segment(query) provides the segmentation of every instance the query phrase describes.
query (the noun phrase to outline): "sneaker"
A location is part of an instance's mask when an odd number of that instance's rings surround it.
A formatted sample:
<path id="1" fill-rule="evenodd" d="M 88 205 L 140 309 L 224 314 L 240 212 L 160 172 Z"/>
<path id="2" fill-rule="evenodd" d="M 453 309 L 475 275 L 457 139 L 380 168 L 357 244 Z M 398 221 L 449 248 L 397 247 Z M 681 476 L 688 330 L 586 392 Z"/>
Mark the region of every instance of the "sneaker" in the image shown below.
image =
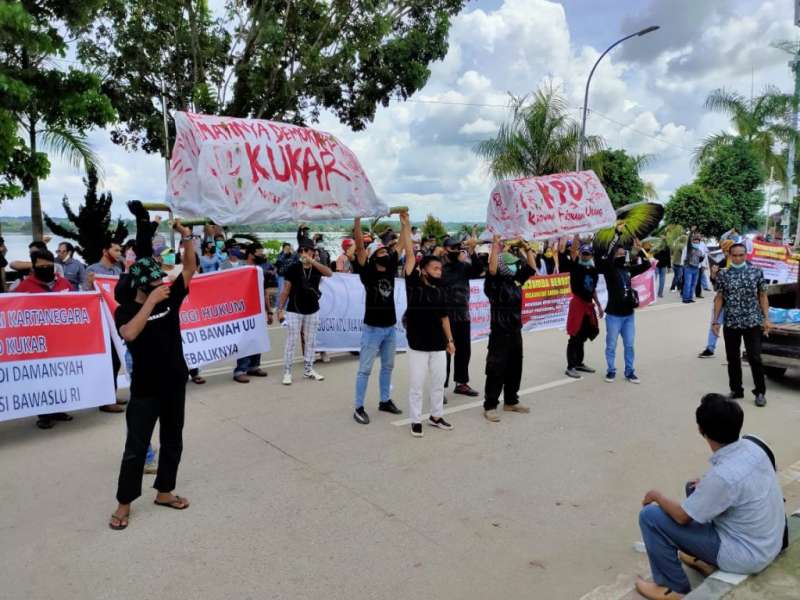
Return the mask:
<path id="1" fill-rule="evenodd" d="M 490 410 L 484 411 L 484 415 L 485 419 L 491 422 L 500 422 L 500 415 L 496 409 L 492 409 Z"/>
<path id="2" fill-rule="evenodd" d="M 431 415 L 429 418 L 429 425 L 445 430 L 452 430 L 453 426 L 446 421 L 441 417 L 437 419 Z"/>
<path id="3" fill-rule="evenodd" d="M 630 383 L 636 384 L 640 384 L 641 380 L 635 375 L 637 374 L 632 374 L 628 376 L 625 376 L 626 381 Z"/>
<path id="4" fill-rule="evenodd" d="M 744 393 L 745 392 L 742 391 L 738 392 L 731 392 L 728 396 L 729 399 L 734 400 L 743 399 L 744 397 Z"/>
<path id="5" fill-rule="evenodd" d="M 420 423 L 412 423 L 411 428 L 411 435 L 415 437 L 423 437 L 422 424 Z"/>
<path id="6" fill-rule="evenodd" d="M 606 382 L 613 383 L 615 380 L 616 376 L 617 375 L 613 372 L 610 371 L 606 373 L 605 380 Z"/>
<path id="7" fill-rule="evenodd" d="M 526 414 L 530 413 L 530 408 L 519 403 L 515 404 L 503 404 L 503 411 L 509 412 L 513 412 L 521 414 Z"/>
<path id="8" fill-rule="evenodd" d="M 233 380 L 239 383 L 241 383 L 245 384 L 250 382 L 248 375 L 244 373 L 240 373 L 233 376 Z"/>
<path id="9" fill-rule="evenodd" d="M 308 379 L 312 379 L 315 381 L 323 381 L 325 378 L 314 370 L 315 369 L 311 369 L 310 371 L 304 372 L 303 377 Z"/>
<path id="10" fill-rule="evenodd" d="M 698 358 L 709 358 L 714 356 L 714 352 L 708 348 L 707 348 L 702 351 L 702 352 L 698 354 Z"/>
<path id="11" fill-rule="evenodd" d="M 260 368 L 256 368 L 247 371 L 247 375 L 253 377 L 267 377 L 268 373 L 264 370 Z"/>
<path id="12" fill-rule="evenodd" d="M 475 397 L 479 396 L 479 392 L 470 387 L 468 384 L 457 384 L 454 389 L 455 394 L 465 395 L 471 397 Z"/>
<path id="13" fill-rule="evenodd" d="M 363 407 L 360 407 L 355 410 L 353 417 L 357 423 L 365 425 L 371 423 L 368 415 Z"/>
<path id="14" fill-rule="evenodd" d="M 291 385 L 292 383 L 292 376 L 290 372 L 285 372 L 282 379 L 282 384 L 285 385 Z"/>
<path id="15" fill-rule="evenodd" d="M 565 371 L 565 375 L 574 379 L 581 379 L 583 378 L 578 371 L 574 368 L 569 368 Z"/>
<path id="16" fill-rule="evenodd" d="M 391 399 L 390 399 L 385 402 L 379 402 L 379 411 L 387 412 L 393 414 L 397 415 L 402 414 L 402 410 L 395 405 Z"/>
<path id="17" fill-rule="evenodd" d="M 766 406 L 767 403 L 766 398 L 764 394 L 758 393 L 760 394 L 756 394 L 755 399 L 755 405 L 758 407 L 762 407 Z"/>
<path id="18" fill-rule="evenodd" d="M 582 363 L 575 367 L 575 370 L 580 372 L 589 373 L 595 373 L 596 371 L 595 369 L 588 366 Z"/>

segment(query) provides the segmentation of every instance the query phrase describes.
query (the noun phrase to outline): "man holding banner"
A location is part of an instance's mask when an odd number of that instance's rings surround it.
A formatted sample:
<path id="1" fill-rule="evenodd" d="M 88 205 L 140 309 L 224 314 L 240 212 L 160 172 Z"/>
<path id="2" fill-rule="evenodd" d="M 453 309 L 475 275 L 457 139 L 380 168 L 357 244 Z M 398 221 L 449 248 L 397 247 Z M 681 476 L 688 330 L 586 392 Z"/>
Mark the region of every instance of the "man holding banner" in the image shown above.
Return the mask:
<path id="1" fill-rule="evenodd" d="M 354 420 L 360 424 L 369 424 L 370 420 L 364 408 L 366 392 L 373 364 L 377 356 L 380 356 L 381 366 L 379 383 L 380 395 L 379 410 L 393 414 L 403 413 L 391 400 L 391 380 L 396 349 L 396 314 L 394 297 L 395 289 L 395 280 L 399 259 L 397 252 L 391 251 L 379 241 L 371 242 L 369 249 L 365 249 L 360 217 L 356 217 L 354 222 L 355 256 L 359 266 L 358 273 L 365 290 L 365 308 L 359 356 L 359 366 L 356 378 Z M 401 236 L 406 235 L 405 228 L 409 227 L 408 219 L 401 214 Z"/>
<path id="2" fill-rule="evenodd" d="M 183 249 L 183 271 L 170 286 L 165 284 L 163 271 L 151 256 L 139 257 L 127 276 L 121 278 L 117 286 L 122 301 L 115 312 L 115 323 L 131 354 L 133 361 L 131 396 L 126 417 L 128 432 L 120 470 L 117 497 L 119 504 L 109 523 L 110 529 L 123 530 L 128 526 L 131 502 L 141 495 L 141 486 L 147 450 L 156 421 L 160 423 L 160 453 L 157 476 L 154 484 L 157 494 L 154 501 L 156 505 L 181 510 L 188 508 L 189 500 L 173 494 L 183 446 L 182 437 L 185 408 L 185 392 L 188 370 L 184 357 L 180 326 L 179 308 L 188 291 L 189 283 L 198 267 L 191 231 L 176 219 L 174 226 L 181 236 Z"/>

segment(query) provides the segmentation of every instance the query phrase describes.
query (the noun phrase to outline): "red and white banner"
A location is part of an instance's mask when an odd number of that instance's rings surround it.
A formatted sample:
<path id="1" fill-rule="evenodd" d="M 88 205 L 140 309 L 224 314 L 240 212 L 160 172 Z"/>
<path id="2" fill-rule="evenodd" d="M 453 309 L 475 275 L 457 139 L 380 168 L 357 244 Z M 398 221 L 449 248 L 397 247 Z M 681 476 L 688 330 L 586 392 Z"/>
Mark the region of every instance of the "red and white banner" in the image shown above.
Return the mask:
<path id="1" fill-rule="evenodd" d="M 766 280 L 782 283 L 793 283 L 798 281 L 798 265 L 800 261 L 800 254 L 792 254 L 789 248 L 783 245 L 754 240 L 752 244 L 752 250 L 748 255 L 748 260 L 752 265 L 761 269 Z"/>
<path id="2" fill-rule="evenodd" d="M 364 288 L 357 275 L 334 273 L 333 277 L 323 278 L 321 283 L 320 316 L 316 348 L 321 351 L 359 351 L 365 303 Z M 534 331 L 565 328 L 571 295 L 569 274 L 556 274 L 547 276 L 537 276 L 528 280 L 523 287 L 522 311 L 523 331 Z M 470 281 L 470 303 L 471 339 L 475 341 L 487 338 L 490 331 L 490 303 L 484 292 L 484 279 L 475 279 Z M 656 302 L 655 267 L 632 279 L 631 285 L 639 293 L 640 309 Z M 405 280 L 398 277 L 395 281 L 395 307 L 397 318 L 397 348 L 402 351 L 408 347 L 401 319 L 406 309 Z M 607 290 L 604 277 L 600 276 L 597 290 L 598 298 L 604 307 L 607 301 Z"/>
<path id="3" fill-rule="evenodd" d="M 582 171 L 498 182 L 491 193 L 487 213 L 487 230 L 489 234 L 498 234 L 504 238 L 521 238 L 527 240 L 542 239 L 590 232 L 615 224 L 616 214 L 610 200 L 594 171 Z"/>
<path id="4" fill-rule="evenodd" d="M 175 213 L 183 217 L 208 218 L 220 225 L 349 218 L 359 216 L 382 216 L 388 214 L 388 207 L 378 199 L 366 174 L 354 153 L 331 134 L 304 127 L 271 121 L 175 112 L 176 139 L 171 158 L 166 197 L 166 201 Z"/>
<path id="5" fill-rule="evenodd" d="M 99 294 L 90 293 L 0 294 L 0 421 L 58 412 L 66 412 L 113 403 L 114 387 L 108 331 L 102 315 Z"/>
<path id="6" fill-rule="evenodd" d="M 188 294 L 180 309 L 181 329 L 184 355 L 188 368 L 198 368 L 221 361 L 268 352 L 270 347 L 264 308 L 263 271 L 257 267 L 241 267 L 239 268 L 194 276 L 191 281 Z M 118 304 L 114 298 L 114 290 L 118 277 L 97 275 L 94 286 L 99 290 L 108 309 L 108 315 L 111 319 Z M 116 328 L 112 326 L 112 333 L 120 358 L 125 356 L 124 341 L 120 338 Z"/>

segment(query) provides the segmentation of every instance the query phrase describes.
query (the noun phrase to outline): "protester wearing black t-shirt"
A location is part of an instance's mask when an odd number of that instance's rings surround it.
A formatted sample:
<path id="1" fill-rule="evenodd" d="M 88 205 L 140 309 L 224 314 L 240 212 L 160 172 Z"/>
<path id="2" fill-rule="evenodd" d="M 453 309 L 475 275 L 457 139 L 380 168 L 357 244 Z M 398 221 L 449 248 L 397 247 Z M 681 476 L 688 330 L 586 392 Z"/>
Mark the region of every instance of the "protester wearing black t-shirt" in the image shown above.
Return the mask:
<path id="1" fill-rule="evenodd" d="M 369 248 L 365 248 L 360 218 L 356 218 L 354 223 L 355 259 L 359 266 L 358 273 L 365 290 L 365 312 L 362 330 L 358 372 L 356 378 L 354 420 L 362 425 L 371 422 L 364 406 L 366 393 L 373 364 L 378 355 L 382 361 L 379 382 L 380 395 L 379 410 L 395 414 L 403 412 L 391 401 L 391 380 L 396 349 L 396 340 L 395 281 L 398 265 L 398 253 L 391 251 L 379 241 L 372 242 Z"/>
<path id="2" fill-rule="evenodd" d="M 319 288 L 322 275 L 328 277 L 332 275 L 331 269 L 315 260 L 315 244 L 310 240 L 303 237 L 298 250 L 299 260 L 291 264 L 286 270 L 285 281 L 278 303 L 278 317 L 281 322 L 287 320 L 288 330 L 284 354 L 284 375 L 282 381 L 283 385 L 292 385 L 291 367 L 293 362 L 295 348 L 300 340 L 301 332 L 304 340 L 304 366 L 303 377 L 321 382 L 325 378 L 314 370 L 315 344 L 319 321 L 319 299 L 321 295 Z"/>
<path id="3" fill-rule="evenodd" d="M 503 245 L 498 236 L 494 235 L 484 289 L 491 307 L 490 333 L 487 353 L 484 410 L 485 419 L 497 423 L 500 419 L 497 409 L 501 392 L 504 399 L 503 411 L 522 413 L 529 413 L 531 409 L 519 403 L 518 394 L 521 380 L 523 353 L 521 330 L 522 286 L 531 277 L 535 275 L 535 254 L 530 248 L 526 248 L 525 261 L 521 261 L 518 256 L 507 252 L 503 254 Z"/>
<path id="4" fill-rule="evenodd" d="M 160 424 L 160 455 L 154 488 L 158 491 L 154 502 L 158 505 L 182 510 L 189 506 L 188 500 L 172 493 L 175 487 L 177 471 L 182 452 L 182 432 L 184 423 L 185 389 L 188 371 L 183 355 L 179 311 L 182 302 L 188 292 L 189 283 L 198 266 L 190 229 L 176 219 L 174 227 L 182 236 L 183 256 L 183 273 L 169 286 L 164 283 L 164 272 L 151 256 L 142 256 L 120 280 L 115 293 L 120 302 L 115 314 L 115 324 L 121 336 L 126 342 L 133 361 L 131 396 L 126 415 L 127 438 L 120 471 L 117 498 L 119 505 L 109 524 L 112 529 L 119 530 L 127 528 L 131 502 L 141 495 L 141 486 L 147 450 L 157 420 Z"/>
<path id="5" fill-rule="evenodd" d="M 448 315 L 455 346 L 453 380 L 455 384 L 454 393 L 474 397 L 480 394 L 469 386 L 469 364 L 471 356 L 471 323 L 469 310 L 470 292 L 470 280 L 481 276 L 485 270 L 475 253 L 475 246 L 478 240 L 474 237 L 466 242 L 469 252 L 469 261 L 462 260 L 462 243 L 455 238 L 449 238 L 444 242 L 445 252 L 443 260 L 443 268 L 442 281 L 447 294 L 448 308 Z M 445 386 L 447 388 L 450 373 L 451 357 L 447 355 Z"/>
<path id="6" fill-rule="evenodd" d="M 446 294 L 442 282 L 442 262 L 437 256 L 423 256 L 418 269 L 414 260 L 407 260 L 404 267 L 407 302 L 405 325 L 408 344 L 409 378 L 409 408 L 412 436 L 422 437 L 421 413 L 425 381 L 428 376 L 428 389 L 431 407 L 430 425 L 447 430 L 454 428 L 443 417 L 443 395 L 447 353 L 453 354 L 455 350 L 448 315 Z M 401 221 L 403 225 L 402 242 L 407 257 L 413 256 L 413 247 L 407 213 L 401 213 Z"/>
<path id="7" fill-rule="evenodd" d="M 570 273 L 570 286 L 572 295 L 567 318 L 567 332 L 570 337 L 567 346 L 567 364 L 566 375 L 578 379 L 582 378 L 580 372 L 593 373 L 596 370 L 584 364 L 584 345 L 586 340 L 594 340 L 599 333 L 598 319 L 603 317 L 604 311 L 597 297 L 596 291 L 599 275 L 594 263 L 592 246 L 588 244 L 581 245 L 579 236 L 575 236 L 569 256 L 562 253 L 559 263 L 560 271 Z"/>
<path id="8" fill-rule="evenodd" d="M 625 379 L 631 383 L 639 384 L 640 380 L 634 371 L 635 309 L 638 304 L 637 296 L 632 288 L 632 278 L 647 271 L 651 265 L 642 252 L 641 245 L 638 239 L 634 240 L 630 264 L 626 260 L 626 250 L 620 243 L 620 235 L 624 225 L 618 225 L 616 235 L 610 246 L 607 254 L 598 265 L 599 272 L 604 276 L 608 292 L 608 299 L 606 307 L 606 347 L 607 373 L 604 381 L 615 382 L 616 374 L 615 360 L 617 339 L 621 335 L 623 340 L 625 369 Z"/>

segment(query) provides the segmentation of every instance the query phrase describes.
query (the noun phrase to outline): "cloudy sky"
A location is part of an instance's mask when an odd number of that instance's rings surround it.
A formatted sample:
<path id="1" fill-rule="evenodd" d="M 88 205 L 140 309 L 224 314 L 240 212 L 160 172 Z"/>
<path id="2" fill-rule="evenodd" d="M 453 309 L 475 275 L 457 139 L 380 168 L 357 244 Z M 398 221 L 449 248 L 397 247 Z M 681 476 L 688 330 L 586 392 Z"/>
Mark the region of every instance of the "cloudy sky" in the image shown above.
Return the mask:
<path id="1" fill-rule="evenodd" d="M 793 26 L 793 0 L 475 0 L 453 21 L 447 58 L 433 65 L 429 83 L 411 101 L 380 109 L 374 123 L 363 132 L 353 133 L 325 114 L 318 127 L 336 134 L 358 154 L 378 193 L 391 205 L 410 205 L 413 219 L 422 219 L 429 211 L 446 220 L 483 220 L 492 182 L 485 165 L 472 153 L 475 143 L 492 135 L 507 116 L 508 93 L 523 96 L 549 80 L 560 86 L 577 119 L 587 75 L 594 61 L 607 45 L 620 37 L 650 25 L 661 25 L 661 30 L 618 46 L 600 65 L 591 84 L 587 133 L 602 135 L 610 147 L 655 157 L 642 176 L 654 184 L 663 203 L 675 188 L 692 179 L 691 152 L 705 136 L 728 127 L 726 118 L 704 111 L 702 104 L 709 91 L 722 86 L 748 95 L 770 83 L 790 92 L 792 84 L 785 54 L 768 46 L 774 40 L 796 39 L 800 30 Z M 105 187 L 115 195 L 115 213 L 126 213 L 124 202 L 130 199 L 162 200 L 165 186 L 163 161 L 157 156 L 127 152 L 111 143 L 105 131 L 95 131 L 90 138 L 105 164 Z M 58 163 L 42 189 L 45 211 L 62 217 L 60 202 L 65 193 L 77 204 L 84 193 L 80 173 Z M 29 214 L 27 199 L 5 203 L 0 211 L 3 216 Z"/>

